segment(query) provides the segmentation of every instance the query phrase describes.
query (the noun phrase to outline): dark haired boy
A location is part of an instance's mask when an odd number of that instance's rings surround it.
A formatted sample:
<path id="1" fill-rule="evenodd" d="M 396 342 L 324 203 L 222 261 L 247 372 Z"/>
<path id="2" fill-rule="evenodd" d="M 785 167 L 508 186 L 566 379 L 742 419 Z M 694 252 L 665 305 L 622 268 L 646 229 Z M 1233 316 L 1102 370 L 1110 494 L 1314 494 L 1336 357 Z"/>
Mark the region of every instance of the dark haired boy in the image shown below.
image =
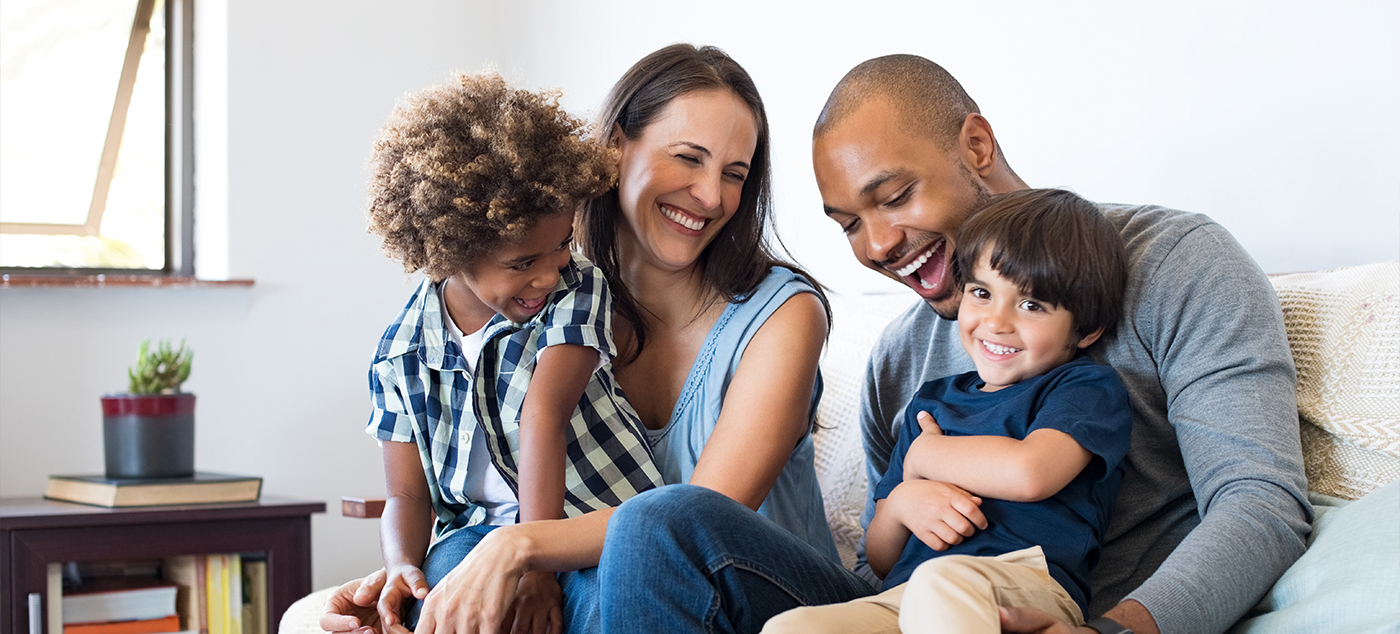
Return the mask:
<path id="1" fill-rule="evenodd" d="M 843 604 L 798 608 L 768 621 L 765 632 L 999 632 L 998 606 L 1039 608 L 1076 625 L 1083 624 L 1089 595 L 1088 571 L 1096 561 L 1121 476 L 1121 463 L 1128 450 L 1133 418 L 1125 389 L 1114 371 L 1080 354 L 1118 323 L 1126 279 L 1126 256 L 1118 233 L 1092 203 L 1062 190 L 1026 190 L 994 197 L 963 224 L 955 242 L 957 275 L 964 292 L 957 317 L 961 340 L 977 371 L 924 383 L 906 409 L 906 420 L 885 476 L 873 492 L 877 507 L 865 540 L 870 567 L 885 580 L 885 592 Z"/>

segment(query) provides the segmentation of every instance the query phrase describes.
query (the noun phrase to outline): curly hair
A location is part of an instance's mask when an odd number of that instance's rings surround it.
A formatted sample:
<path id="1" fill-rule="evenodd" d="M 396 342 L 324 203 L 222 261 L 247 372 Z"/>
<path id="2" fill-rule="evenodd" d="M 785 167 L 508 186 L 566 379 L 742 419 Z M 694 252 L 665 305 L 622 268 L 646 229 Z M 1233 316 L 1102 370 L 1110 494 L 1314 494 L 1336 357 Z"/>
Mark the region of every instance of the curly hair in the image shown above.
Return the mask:
<path id="1" fill-rule="evenodd" d="M 576 211 L 584 202 L 609 190 L 616 181 L 616 151 L 593 139 L 588 124 L 559 108 L 559 91 L 534 92 L 513 88 L 494 71 L 473 75 L 459 74 L 453 79 L 402 98 L 375 141 L 370 159 L 368 231 L 383 238 L 383 251 L 410 273 L 422 270 L 435 282 L 466 270 L 483 256 L 524 236 L 543 216 Z"/>

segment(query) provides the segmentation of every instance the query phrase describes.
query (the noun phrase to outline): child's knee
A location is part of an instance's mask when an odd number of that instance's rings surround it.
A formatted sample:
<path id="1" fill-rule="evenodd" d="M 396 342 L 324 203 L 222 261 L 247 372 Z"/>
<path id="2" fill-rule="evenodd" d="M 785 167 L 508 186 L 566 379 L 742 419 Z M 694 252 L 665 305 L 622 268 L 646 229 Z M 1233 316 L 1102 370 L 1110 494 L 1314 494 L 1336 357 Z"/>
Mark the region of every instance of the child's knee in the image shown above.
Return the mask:
<path id="1" fill-rule="evenodd" d="M 951 586 L 962 588 L 991 588 L 991 582 L 982 568 L 977 565 L 979 559 L 975 557 L 957 555 L 933 558 L 918 566 L 911 576 L 908 582 L 912 587 L 936 587 L 945 588 Z"/>

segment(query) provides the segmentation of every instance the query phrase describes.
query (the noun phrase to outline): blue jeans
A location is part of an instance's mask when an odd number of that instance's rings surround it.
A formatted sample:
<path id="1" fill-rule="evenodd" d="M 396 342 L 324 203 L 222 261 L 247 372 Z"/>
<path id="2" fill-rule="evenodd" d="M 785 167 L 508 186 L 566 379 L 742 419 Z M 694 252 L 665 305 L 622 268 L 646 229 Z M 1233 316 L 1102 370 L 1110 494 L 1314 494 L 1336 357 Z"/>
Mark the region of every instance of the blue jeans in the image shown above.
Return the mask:
<path id="1" fill-rule="evenodd" d="M 769 618 L 794 607 L 837 603 L 875 593 L 863 579 L 829 559 L 786 530 L 722 494 L 698 486 L 672 485 L 644 492 L 621 505 L 610 520 L 598 576 L 603 630 L 611 634 L 631 632 L 647 633 L 714 632 L 731 633 L 758 632 Z"/>
<path id="2" fill-rule="evenodd" d="M 565 599 L 563 611 L 566 632 L 570 634 L 590 634 L 602 632 L 599 620 L 597 592 L 598 584 L 598 568 L 590 568 L 585 570 L 562 573 L 558 575 Z M 470 551 L 492 530 L 499 527 L 487 525 L 476 525 L 460 529 L 432 548 L 425 559 L 422 569 L 430 587 L 434 587 L 463 560 Z M 416 626 L 423 602 L 411 598 L 411 607 L 406 623 L 411 630 Z"/>

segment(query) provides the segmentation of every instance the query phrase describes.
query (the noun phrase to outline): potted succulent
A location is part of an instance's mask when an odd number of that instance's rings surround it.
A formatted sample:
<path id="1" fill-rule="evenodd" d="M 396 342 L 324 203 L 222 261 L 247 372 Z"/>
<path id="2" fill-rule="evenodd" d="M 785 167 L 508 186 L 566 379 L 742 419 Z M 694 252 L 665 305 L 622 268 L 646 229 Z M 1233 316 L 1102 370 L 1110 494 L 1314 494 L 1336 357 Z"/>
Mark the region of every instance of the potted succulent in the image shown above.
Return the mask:
<path id="1" fill-rule="evenodd" d="M 129 369 L 129 392 L 102 396 L 105 472 L 108 479 L 191 477 L 194 473 L 194 395 L 180 392 L 180 387 L 190 374 L 192 354 L 182 339 L 178 350 L 163 340 L 155 350 L 150 350 L 150 340 L 141 343 L 136 364 Z"/>

